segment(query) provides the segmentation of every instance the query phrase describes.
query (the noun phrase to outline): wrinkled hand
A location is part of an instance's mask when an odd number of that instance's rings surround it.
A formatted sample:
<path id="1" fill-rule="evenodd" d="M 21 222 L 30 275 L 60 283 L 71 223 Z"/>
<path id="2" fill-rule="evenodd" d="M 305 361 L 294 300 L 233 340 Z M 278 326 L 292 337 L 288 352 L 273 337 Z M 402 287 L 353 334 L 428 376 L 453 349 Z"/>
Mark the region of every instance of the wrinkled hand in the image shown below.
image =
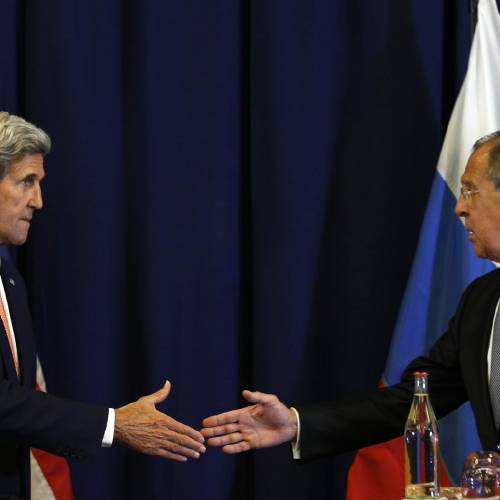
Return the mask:
<path id="1" fill-rule="evenodd" d="M 114 438 L 123 444 L 141 453 L 152 455 L 183 462 L 190 458 L 199 458 L 200 454 L 205 452 L 205 447 L 203 446 L 204 438 L 199 432 L 177 421 L 156 409 L 155 405 L 165 400 L 170 392 L 171 385 L 168 380 L 163 388 L 150 395 L 142 397 L 134 402 L 115 410 L 115 431 Z"/>
<path id="2" fill-rule="evenodd" d="M 204 437 L 209 438 L 207 444 L 212 446 L 221 447 L 224 452 L 230 454 L 239 453 L 253 449 L 271 447 L 295 439 L 297 432 L 297 421 L 294 412 L 288 408 L 274 395 L 244 390 L 242 394 L 246 400 L 256 404 L 243 408 L 230 411 L 206 418 L 202 421 L 204 427 L 201 431 Z"/>

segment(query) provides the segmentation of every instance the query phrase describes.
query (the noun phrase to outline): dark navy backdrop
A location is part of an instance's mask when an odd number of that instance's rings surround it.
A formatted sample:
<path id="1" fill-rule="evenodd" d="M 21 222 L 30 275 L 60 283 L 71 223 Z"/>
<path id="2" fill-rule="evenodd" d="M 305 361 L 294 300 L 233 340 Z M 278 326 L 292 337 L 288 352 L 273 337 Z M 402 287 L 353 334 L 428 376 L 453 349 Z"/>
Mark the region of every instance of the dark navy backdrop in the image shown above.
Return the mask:
<path id="1" fill-rule="evenodd" d="M 167 377 L 174 383 L 171 397 L 162 407 L 173 416 L 199 428 L 202 417 L 241 404 L 239 389 L 248 387 L 277 393 L 288 403 L 327 399 L 373 388 L 381 375 L 447 120 L 464 73 L 469 42 L 468 0 L 303 1 L 299 0 L 54 0 L 49 2 L 5 0 L 2 4 L 0 108 L 21 114 L 49 131 L 55 147 L 46 162 L 45 206 L 35 222 L 19 263 L 29 283 L 41 357 L 51 391 L 60 395 L 116 406 L 158 389 Z M 300 467 L 292 463 L 288 446 L 235 458 L 211 449 L 198 463 L 177 464 L 141 456 L 115 446 L 101 452 L 95 463 L 72 465 L 77 499 L 322 499 L 343 498 L 350 455 Z"/>

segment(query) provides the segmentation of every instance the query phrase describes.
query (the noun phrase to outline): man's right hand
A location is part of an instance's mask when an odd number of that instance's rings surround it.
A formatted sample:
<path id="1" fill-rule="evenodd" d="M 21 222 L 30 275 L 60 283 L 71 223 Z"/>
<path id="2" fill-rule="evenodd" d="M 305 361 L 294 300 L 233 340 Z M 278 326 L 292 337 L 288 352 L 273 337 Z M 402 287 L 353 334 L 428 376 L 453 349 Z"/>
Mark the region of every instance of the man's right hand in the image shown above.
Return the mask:
<path id="1" fill-rule="evenodd" d="M 252 449 L 271 447 L 295 439 L 297 435 L 297 420 L 294 412 L 283 404 L 275 395 L 244 390 L 242 394 L 245 399 L 254 405 L 209 417 L 203 420 L 203 428 L 200 432 L 208 439 L 207 443 L 212 446 L 222 447 L 223 452 L 231 454 L 243 452 Z"/>
<path id="2" fill-rule="evenodd" d="M 134 402 L 115 410 L 115 424 L 114 439 L 138 452 L 183 462 L 190 458 L 199 458 L 205 451 L 203 436 L 197 431 L 177 421 L 165 414 L 157 410 L 155 405 L 165 400 L 170 392 L 171 385 L 168 380 L 162 389 L 150 395 L 142 397 Z"/>

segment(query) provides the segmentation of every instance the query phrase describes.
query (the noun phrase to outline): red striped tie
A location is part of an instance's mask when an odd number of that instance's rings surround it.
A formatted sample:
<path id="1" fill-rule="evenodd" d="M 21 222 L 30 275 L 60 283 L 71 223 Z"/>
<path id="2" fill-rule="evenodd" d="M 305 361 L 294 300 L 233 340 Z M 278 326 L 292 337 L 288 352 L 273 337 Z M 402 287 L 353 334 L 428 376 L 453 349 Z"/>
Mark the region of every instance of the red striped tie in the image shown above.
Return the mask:
<path id="1" fill-rule="evenodd" d="M 20 378 L 20 369 L 17 354 L 15 347 L 14 341 L 13 334 L 9 326 L 5 309 L 3 301 L 0 296 L 0 316 L 5 330 L 7 335 L 8 340 L 16 371 L 18 379 Z"/>

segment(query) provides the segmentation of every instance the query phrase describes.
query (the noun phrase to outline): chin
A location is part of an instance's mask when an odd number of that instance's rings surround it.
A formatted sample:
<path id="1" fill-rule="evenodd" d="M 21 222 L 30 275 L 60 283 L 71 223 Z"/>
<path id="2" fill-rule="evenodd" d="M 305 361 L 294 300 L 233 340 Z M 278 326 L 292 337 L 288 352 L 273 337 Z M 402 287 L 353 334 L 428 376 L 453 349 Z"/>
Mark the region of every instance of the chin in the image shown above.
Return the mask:
<path id="1" fill-rule="evenodd" d="M 481 247 L 483 246 L 477 245 L 477 244 L 473 242 L 472 244 L 475 255 L 481 258 L 484 258 L 484 249 Z"/>
<path id="2" fill-rule="evenodd" d="M 495 262 L 500 263 L 500 252 L 489 252 L 482 248 L 481 248 L 477 250 L 475 248 L 475 253 L 479 258 L 492 261 Z"/>
<path id="3" fill-rule="evenodd" d="M 489 260 L 490 260 L 496 263 L 500 263 L 500 255 L 497 255 L 493 256 L 489 256 L 485 258 Z"/>
<path id="4" fill-rule="evenodd" d="M 482 247 L 477 248 L 475 245 L 473 249 L 475 254 L 478 258 L 485 259 L 489 259 L 494 260 L 488 254 Z"/>
<path id="5" fill-rule="evenodd" d="M 0 245 L 21 245 L 25 243 L 28 235 L 27 231 L 4 231 L 6 232 L 0 230 Z"/>
<path id="6" fill-rule="evenodd" d="M 27 238 L 27 235 L 23 236 L 18 236 L 12 237 L 8 239 L 7 244 L 18 246 L 22 245 L 26 242 Z"/>

